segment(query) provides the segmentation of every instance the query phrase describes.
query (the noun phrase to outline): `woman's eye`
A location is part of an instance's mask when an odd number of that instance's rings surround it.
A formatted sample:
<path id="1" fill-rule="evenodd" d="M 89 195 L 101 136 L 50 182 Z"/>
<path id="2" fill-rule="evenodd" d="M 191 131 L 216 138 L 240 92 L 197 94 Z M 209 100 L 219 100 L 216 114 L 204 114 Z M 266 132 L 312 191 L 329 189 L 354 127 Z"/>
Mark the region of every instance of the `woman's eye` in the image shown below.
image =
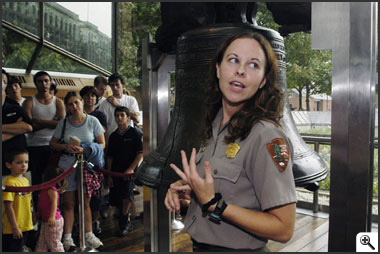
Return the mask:
<path id="1" fill-rule="evenodd" d="M 256 63 L 251 63 L 248 65 L 252 68 L 258 68 L 258 64 Z"/>
<path id="2" fill-rule="evenodd" d="M 232 63 L 238 63 L 238 59 L 236 58 L 230 58 L 228 61 Z"/>

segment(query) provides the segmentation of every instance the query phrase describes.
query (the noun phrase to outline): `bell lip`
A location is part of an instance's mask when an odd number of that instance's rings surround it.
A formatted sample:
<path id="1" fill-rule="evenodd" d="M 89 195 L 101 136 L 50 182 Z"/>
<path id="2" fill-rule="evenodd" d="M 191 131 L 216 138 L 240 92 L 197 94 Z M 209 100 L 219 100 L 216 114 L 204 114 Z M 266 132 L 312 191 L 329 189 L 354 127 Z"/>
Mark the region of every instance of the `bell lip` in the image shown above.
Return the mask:
<path id="1" fill-rule="evenodd" d="M 328 174 L 328 170 L 327 167 L 323 170 L 321 171 L 311 175 L 300 177 L 296 179 L 295 178 L 295 183 L 296 187 L 304 187 L 312 183 L 322 181 L 326 179 Z"/>
<path id="2" fill-rule="evenodd" d="M 269 28 L 257 25 L 258 24 L 253 24 L 246 22 L 248 23 L 221 23 L 211 24 L 195 28 L 187 31 L 180 35 L 177 40 L 178 41 L 182 40 L 187 37 L 196 35 L 201 34 L 205 35 L 204 34 L 204 30 L 205 31 L 209 30 L 214 32 L 220 29 L 222 33 L 225 29 L 231 28 L 232 29 L 255 29 L 259 30 L 263 32 L 268 32 L 280 38 L 283 38 L 280 34 L 279 32 Z"/>

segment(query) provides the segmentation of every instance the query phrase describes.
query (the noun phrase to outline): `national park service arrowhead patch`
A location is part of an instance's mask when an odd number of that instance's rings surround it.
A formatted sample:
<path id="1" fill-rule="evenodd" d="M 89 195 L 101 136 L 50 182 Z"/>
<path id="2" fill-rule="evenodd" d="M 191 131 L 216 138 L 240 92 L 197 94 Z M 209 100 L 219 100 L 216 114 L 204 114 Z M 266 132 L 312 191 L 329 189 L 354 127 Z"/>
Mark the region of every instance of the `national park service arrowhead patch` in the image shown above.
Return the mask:
<path id="1" fill-rule="evenodd" d="M 282 173 L 285 170 L 288 164 L 289 160 L 289 156 L 290 150 L 288 146 L 285 141 L 281 138 L 277 138 L 270 141 L 272 142 L 267 144 L 267 148 L 271 157 L 275 164 L 279 169 Z"/>

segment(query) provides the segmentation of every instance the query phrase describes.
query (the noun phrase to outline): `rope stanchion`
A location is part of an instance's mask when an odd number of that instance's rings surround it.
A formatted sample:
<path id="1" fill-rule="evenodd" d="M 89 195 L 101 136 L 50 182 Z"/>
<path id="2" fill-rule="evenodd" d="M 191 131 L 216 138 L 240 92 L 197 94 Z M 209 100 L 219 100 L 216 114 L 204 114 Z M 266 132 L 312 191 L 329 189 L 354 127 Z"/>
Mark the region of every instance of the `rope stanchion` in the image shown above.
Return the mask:
<path id="1" fill-rule="evenodd" d="M 30 186 L 26 187 L 19 187 L 2 185 L 2 191 L 7 192 L 29 192 L 38 191 L 50 188 L 51 187 L 65 178 L 75 169 L 78 163 L 78 161 L 76 161 L 70 168 L 58 176 L 52 179 L 47 182 L 37 185 Z"/>

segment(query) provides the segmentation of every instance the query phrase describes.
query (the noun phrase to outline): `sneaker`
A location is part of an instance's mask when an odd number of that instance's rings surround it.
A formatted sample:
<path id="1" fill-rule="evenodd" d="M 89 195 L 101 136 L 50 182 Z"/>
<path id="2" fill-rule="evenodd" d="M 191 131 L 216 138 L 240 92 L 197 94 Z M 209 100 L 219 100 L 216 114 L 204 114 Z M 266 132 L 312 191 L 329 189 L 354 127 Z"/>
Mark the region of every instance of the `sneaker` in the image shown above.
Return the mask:
<path id="1" fill-rule="evenodd" d="M 66 252 L 71 252 L 74 248 L 75 250 L 76 244 L 75 246 L 74 242 L 72 238 L 68 238 L 63 240 L 63 245 Z"/>
<path id="2" fill-rule="evenodd" d="M 22 249 L 22 252 L 32 252 L 32 251 L 29 247 L 28 248 L 25 244 Z"/>
<path id="3" fill-rule="evenodd" d="M 122 229 L 120 235 L 124 237 L 125 236 L 131 231 L 133 230 L 133 223 L 130 221 L 128 221 L 127 224 L 123 230 Z"/>
<path id="4" fill-rule="evenodd" d="M 96 249 L 100 247 L 101 246 L 103 246 L 103 244 L 93 233 L 88 236 L 87 236 L 85 240 L 86 240 L 86 245 L 89 247 L 95 248 Z"/>
<path id="5" fill-rule="evenodd" d="M 109 205 L 101 205 L 100 210 L 99 208 L 99 212 L 101 216 L 103 219 L 107 219 L 108 217 L 108 211 Z"/>
<path id="6" fill-rule="evenodd" d="M 100 224 L 100 221 L 96 220 L 92 222 L 93 226 L 92 224 L 93 232 L 96 236 L 97 235 L 100 234 L 102 231 Z"/>

